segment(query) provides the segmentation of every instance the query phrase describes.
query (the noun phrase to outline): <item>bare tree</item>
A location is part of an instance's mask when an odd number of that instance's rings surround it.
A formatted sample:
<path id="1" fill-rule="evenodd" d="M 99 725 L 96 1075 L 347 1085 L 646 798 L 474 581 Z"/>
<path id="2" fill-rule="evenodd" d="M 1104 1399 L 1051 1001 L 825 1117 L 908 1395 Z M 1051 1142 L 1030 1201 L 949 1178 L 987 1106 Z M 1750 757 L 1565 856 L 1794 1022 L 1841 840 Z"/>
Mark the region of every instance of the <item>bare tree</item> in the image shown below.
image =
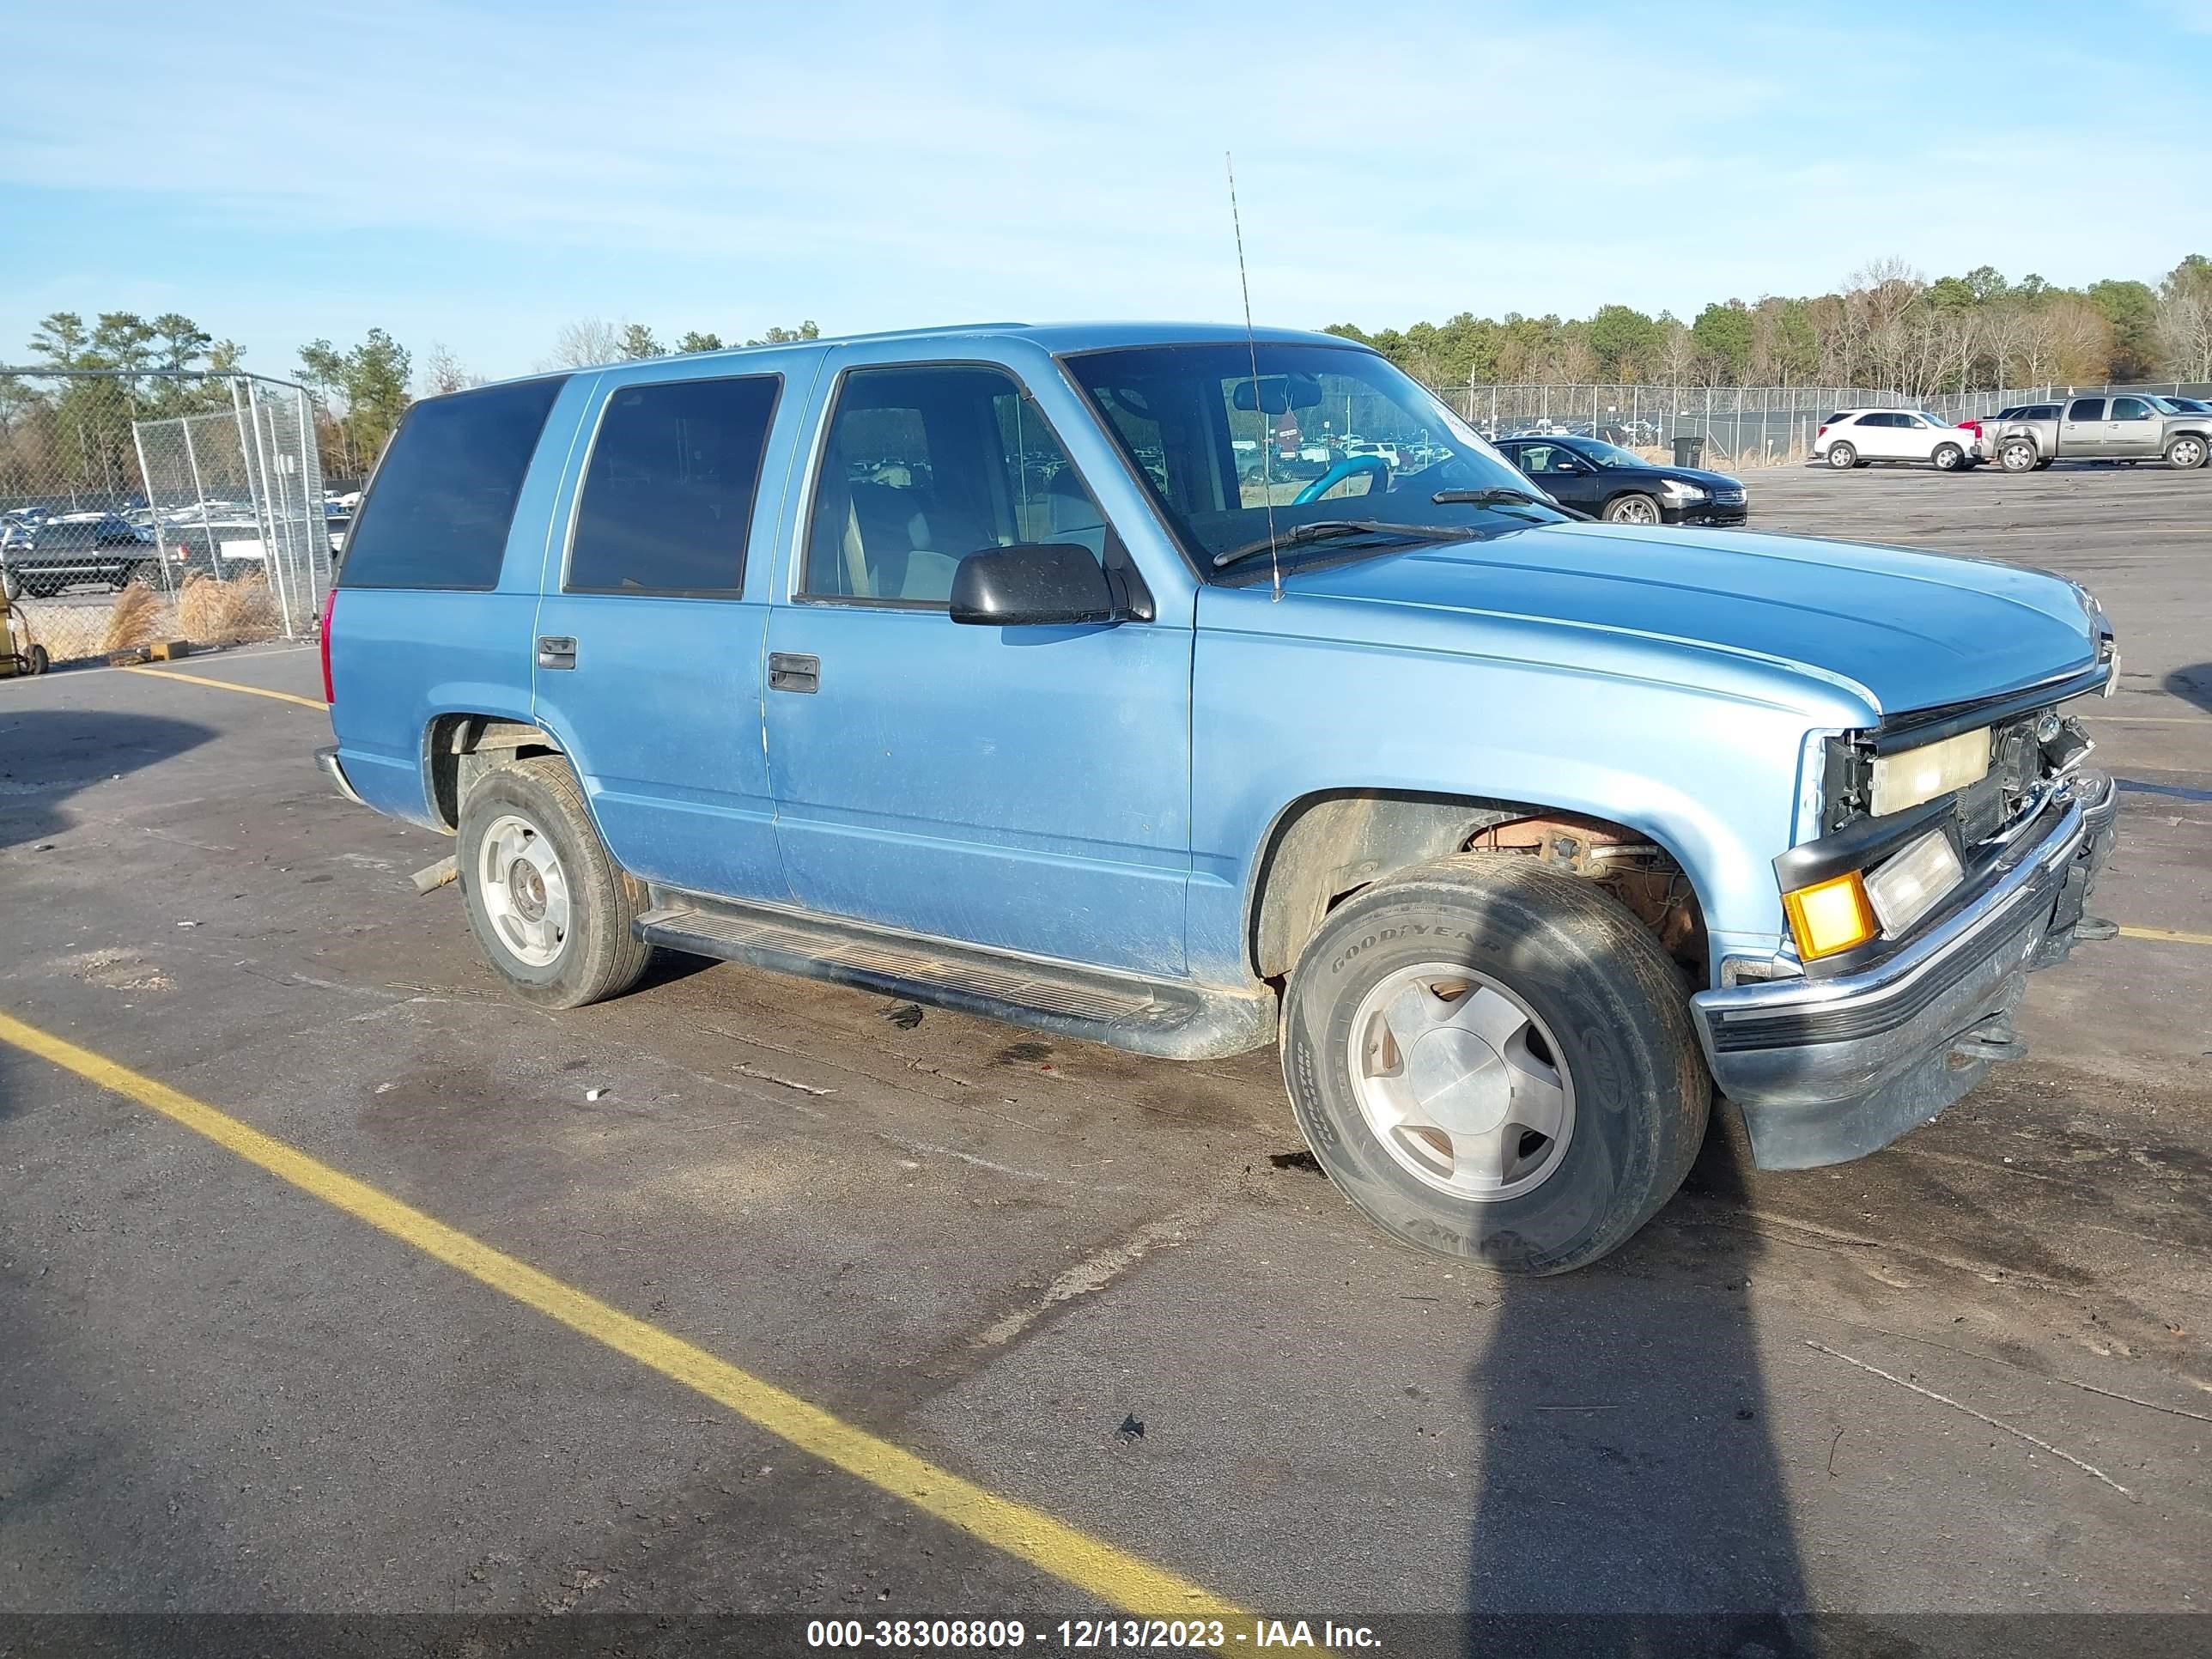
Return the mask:
<path id="1" fill-rule="evenodd" d="M 434 343 L 425 361 L 422 373 L 426 395 L 440 395 L 484 384 L 484 376 L 468 372 L 443 343 Z"/>
<path id="2" fill-rule="evenodd" d="M 1699 351 L 1688 325 L 1672 317 L 1664 319 L 1657 355 L 1657 369 L 1663 383 L 1677 388 L 1688 382 L 1696 366 Z"/>
<path id="3" fill-rule="evenodd" d="M 586 318 L 564 325 L 556 336 L 553 354 L 542 366 L 555 368 L 578 368 L 595 366 L 618 360 L 623 355 L 623 329 L 608 319 Z"/>
<path id="4" fill-rule="evenodd" d="M 2212 380 L 2212 260 L 2193 254 L 2181 262 L 2161 283 L 2155 324 L 2157 337 L 2169 368 L 2179 380 Z"/>

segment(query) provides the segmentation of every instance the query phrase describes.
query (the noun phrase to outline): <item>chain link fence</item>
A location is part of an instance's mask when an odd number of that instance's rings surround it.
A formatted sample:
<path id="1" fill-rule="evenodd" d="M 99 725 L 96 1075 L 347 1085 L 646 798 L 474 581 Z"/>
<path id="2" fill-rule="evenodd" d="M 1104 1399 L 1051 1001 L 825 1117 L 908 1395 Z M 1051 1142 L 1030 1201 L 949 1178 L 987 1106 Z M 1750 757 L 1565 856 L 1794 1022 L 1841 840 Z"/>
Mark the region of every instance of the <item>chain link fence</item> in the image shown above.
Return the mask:
<path id="1" fill-rule="evenodd" d="M 36 644 L 52 664 L 127 656 L 179 641 L 197 647 L 312 635 L 349 516 L 325 495 L 311 402 L 300 386 L 244 374 L 0 369 L 0 578 L 19 652 Z"/>
<path id="2" fill-rule="evenodd" d="M 2002 408 L 2081 393 L 2130 391 L 2212 398 L 2212 386 L 2166 382 L 2115 387 L 2047 386 L 1912 398 L 1893 391 L 1847 386 L 1673 386 L 1643 385 L 1460 385 L 1431 388 L 1487 437 L 1554 434 L 1590 436 L 1670 458 L 1677 438 L 1699 440 L 1702 464 L 1724 470 L 1802 464 L 1810 457 L 1812 441 L 1828 414 L 1846 408 L 1914 408 L 1955 420 L 1989 416 Z"/>

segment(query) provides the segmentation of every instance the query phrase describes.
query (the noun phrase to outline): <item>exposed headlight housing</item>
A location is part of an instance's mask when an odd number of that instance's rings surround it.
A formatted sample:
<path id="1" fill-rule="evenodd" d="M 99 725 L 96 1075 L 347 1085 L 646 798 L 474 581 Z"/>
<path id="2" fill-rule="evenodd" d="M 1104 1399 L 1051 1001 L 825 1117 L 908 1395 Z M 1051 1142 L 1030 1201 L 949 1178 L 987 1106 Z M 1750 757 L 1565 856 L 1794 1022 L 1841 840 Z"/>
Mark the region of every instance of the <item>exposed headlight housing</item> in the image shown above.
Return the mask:
<path id="1" fill-rule="evenodd" d="M 1672 505 L 1684 505 L 1706 501 L 1708 495 L 1706 489 L 1684 481 L 1670 478 L 1662 481 L 1659 486 L 1662 495 Z"/>
<path id="2" fill-rule="evenodd" d="M 1937 830 L 1923 836 L 1864 875 L 1863 884 L 1870 906 L 1879 919 L 1885 936 L 1894 938 L 1908 931 L 1965 879 L 1962 864 L 1948 836 Z"/>
<path id="3" fill-rule="evenodd" d="M 1986 726 L 1896 754 L 1874 759 L 1870 772 L 1869 807 L 1872 816 L 1880 817 L 1911 808 L 1973 783 L 1986 776 L 1990 763 L 1993 729 Z"/>

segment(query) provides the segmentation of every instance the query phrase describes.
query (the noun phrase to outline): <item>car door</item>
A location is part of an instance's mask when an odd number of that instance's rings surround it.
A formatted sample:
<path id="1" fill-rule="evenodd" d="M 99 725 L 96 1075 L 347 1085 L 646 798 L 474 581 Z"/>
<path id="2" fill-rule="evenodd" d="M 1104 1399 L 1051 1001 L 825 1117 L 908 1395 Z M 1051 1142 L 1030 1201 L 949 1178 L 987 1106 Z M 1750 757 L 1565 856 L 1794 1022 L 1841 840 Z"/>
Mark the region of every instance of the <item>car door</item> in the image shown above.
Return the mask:
<path id="1" fill-rule="evenodd" d="M 2100 459 L 2105 453 L 2105 425 L 2106 401 L 2104 398 L 2075 398 L 2065 405 L 2059 424 L 2059 454 L 2079 459 Z"/>
<path id="2" fill-rule="evenodd" d="M 793 530 L 798 556 L 769 623 L 768 756 L 784 861 L 796 902 L 811 911 L 980 945 L 1161 975 L 1184 971 L 1184 896 L 1190 865 L 1188 737 L 1192 635 L 1188 626 L 1135 620 L 1102 625 L 993 627 L 954 623 L 946 603 L 957 562 L 968 553 L 1023 542 L 1077 541 L 1117 566 L 1124 556 L 1056 429 L 1091 419 L 1057 376 L 1031 387 L 1000 363 L 901 362 L 894 346 L 842 348 L 823 393 L 809 492 Z"/>
<path id="3" fill-rule="evenodd" d="M 770 572 L 747 554 L 757 520 L 772 541 L 791 439 L 778 435 L 779 405 L 805 400 L 817 353 L 720 368 L 646 365 L 604 374 L 570 460 L 555 523 L 567 529 L 549 550 L 536 626 L 535 714 L 570 754 L 605 842 L 622 866 L 642 878 L 736 899 L 787 899 L 763 745 L 763 675 Z"/>
<path id="4" fill-rule="evenodd" d="M 1602 506 L 1603 482 L 1597 470 L 1563 445 L 1538 442 L 1523 445 L 1516 463 L 1525 473 L 1563 504 L 1595 514 Z"/>
<path id="5" fill-rule="evenodd" d="M 2158 410 L 2140 397 L 2121 396 L 2111 399 L 2104 429 L 2103 447 L 2106 458 L 2154 458 L 2161 454 L 2164 422 Z"/>
<path id="6" fill-rule="evenodd" d="M 1898 422 L 1901 417 L 1887 411 L 1875 411 L 1862 415 L 1854 424 L 1850 434 L 1861 457 L 1869 459 L 1895 459 L 1899 454 Z"/>

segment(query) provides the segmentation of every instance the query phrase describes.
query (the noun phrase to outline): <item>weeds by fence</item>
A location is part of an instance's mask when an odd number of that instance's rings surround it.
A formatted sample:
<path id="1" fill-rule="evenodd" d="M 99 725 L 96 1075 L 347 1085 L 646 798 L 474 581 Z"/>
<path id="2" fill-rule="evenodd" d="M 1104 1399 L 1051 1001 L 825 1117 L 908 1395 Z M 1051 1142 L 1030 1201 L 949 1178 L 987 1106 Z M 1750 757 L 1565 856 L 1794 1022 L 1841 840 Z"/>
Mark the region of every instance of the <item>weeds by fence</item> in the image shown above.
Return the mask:
<path id="1" fill-rule="evenodd" d="M 17 625 L 58 663 L 112 653 L 167 639 L 207 646 L 312 635 L 349 516 L 326 501 L 310 402 L 301 387 L 247 374 L 161 371 L 0 369 L 0 584 L 18 611 Z"/>

